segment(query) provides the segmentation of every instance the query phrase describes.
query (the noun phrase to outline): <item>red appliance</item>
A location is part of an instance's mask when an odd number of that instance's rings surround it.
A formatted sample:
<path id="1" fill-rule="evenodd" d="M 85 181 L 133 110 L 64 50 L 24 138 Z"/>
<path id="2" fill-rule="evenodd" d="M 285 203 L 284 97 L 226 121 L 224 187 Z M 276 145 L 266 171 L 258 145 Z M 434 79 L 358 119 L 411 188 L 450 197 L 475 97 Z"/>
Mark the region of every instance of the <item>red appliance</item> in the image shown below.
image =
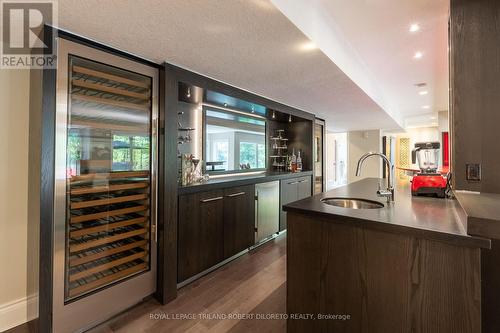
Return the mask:
<path id="1" fill-rule="evenodd" d="M 412 163 L 418 163 L 420 170 L 412 179 L 411 186 L 412 195 L 434 195 L 444 199 L 447 186 L 447 178 L 438 172 L 438 163 L 440 146 L 440 142 L 421 142 L 415 144 L 415 147 L 412 151 Z"/>

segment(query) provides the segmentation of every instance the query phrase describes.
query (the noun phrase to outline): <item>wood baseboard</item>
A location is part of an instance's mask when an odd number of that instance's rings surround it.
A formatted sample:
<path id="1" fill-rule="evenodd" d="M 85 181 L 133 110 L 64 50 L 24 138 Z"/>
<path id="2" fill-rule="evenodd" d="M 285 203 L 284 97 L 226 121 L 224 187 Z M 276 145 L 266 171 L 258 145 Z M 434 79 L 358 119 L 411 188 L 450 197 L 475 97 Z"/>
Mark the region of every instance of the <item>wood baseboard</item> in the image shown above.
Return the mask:
<path id="1" fill-rule="evenodd" d="M 31 296 L 0 305 L 0 333 L 5 331 L 10 332 L 10 330 L 27 323 L 32 321 L 38 317 L 38 295 L 31 295 Z"/>

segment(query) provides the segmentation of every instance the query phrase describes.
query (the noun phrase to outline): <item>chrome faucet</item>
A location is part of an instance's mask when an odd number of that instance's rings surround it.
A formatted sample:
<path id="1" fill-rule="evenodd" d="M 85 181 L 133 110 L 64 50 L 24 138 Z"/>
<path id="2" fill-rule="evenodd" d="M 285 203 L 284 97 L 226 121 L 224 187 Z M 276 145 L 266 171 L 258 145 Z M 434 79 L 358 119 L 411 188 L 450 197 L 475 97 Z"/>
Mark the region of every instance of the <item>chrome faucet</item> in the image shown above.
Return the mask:
<path id="1" fill-rule="evenodd" d="M 384 190 L 379 188 L 376 194 L 380 197 L 387 197 L 387 202 L 394 201 L 394 167 L 390 160 L 382 153 L 373 152 L 369 152 L 361 156 L 357 164 L 356 176 L 361 176 L 361 168 L 364 162 L 368 157 L 373 156 L 378 156 L 382 158 L 385 162 L 389 168 L 388 179 L 387 189 Z"/>

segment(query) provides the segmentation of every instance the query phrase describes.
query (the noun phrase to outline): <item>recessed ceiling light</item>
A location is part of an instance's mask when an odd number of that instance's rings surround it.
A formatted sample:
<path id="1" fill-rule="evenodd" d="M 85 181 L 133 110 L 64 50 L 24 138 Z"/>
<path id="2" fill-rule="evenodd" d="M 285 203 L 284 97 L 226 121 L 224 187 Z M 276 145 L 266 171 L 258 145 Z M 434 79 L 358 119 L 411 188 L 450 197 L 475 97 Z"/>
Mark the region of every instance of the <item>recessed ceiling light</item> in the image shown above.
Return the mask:
<path id="1" fill-rule="evenodd" d="M 415 53 L 413 57 L 415 58 L 413 59 L 418 59 L 422 58 L 423 54 L 423 53 L 419 51 Z"/>
<path id="2" fill-rule="evenodd" d="M 420 90 L 419 95 L 427 95 L 428 93 L 428 91 L 421 91 Z"/>
<path id="3" fill-rule="evenodd" d="M 303 43 L 300 45 L 300 49 L 303 51 L 311 51 L 317 49 L 317 45 L 312 41 L 306 41 L 308 42 Z"/>
<path id="4" fill-rule="evenodd" d="M 435 116 L 431 116 L 430 118 L 431 120 L 435 120 L 437 118 Z"/>
<path id="5" fill-rule="evenodd" d="M 425 105 L 421 107 L 424 109 L 428 109 L 431 107 L 429 105 Z"/>
<path id="6" fill-rule="evenodd" d="M 418 31 L 420 30 L 420 26 L 416 23 L 412 24 L 411 23 L 409 30 L 409 31 L 413 33 Z"/>

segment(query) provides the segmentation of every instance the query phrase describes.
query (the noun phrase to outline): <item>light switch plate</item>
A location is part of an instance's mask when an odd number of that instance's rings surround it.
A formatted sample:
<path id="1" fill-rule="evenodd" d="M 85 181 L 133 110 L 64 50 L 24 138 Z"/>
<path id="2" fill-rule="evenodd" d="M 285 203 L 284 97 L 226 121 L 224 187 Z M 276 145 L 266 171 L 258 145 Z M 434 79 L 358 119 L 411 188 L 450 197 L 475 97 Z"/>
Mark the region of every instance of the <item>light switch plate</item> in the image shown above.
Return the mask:
<path id="1" fill-rule="evenodd" d="M 469 181 L 481 181 L 481 165 L 477 163 L 472 163 L 470 164 L 466 164 L 466 180 Z"/>

